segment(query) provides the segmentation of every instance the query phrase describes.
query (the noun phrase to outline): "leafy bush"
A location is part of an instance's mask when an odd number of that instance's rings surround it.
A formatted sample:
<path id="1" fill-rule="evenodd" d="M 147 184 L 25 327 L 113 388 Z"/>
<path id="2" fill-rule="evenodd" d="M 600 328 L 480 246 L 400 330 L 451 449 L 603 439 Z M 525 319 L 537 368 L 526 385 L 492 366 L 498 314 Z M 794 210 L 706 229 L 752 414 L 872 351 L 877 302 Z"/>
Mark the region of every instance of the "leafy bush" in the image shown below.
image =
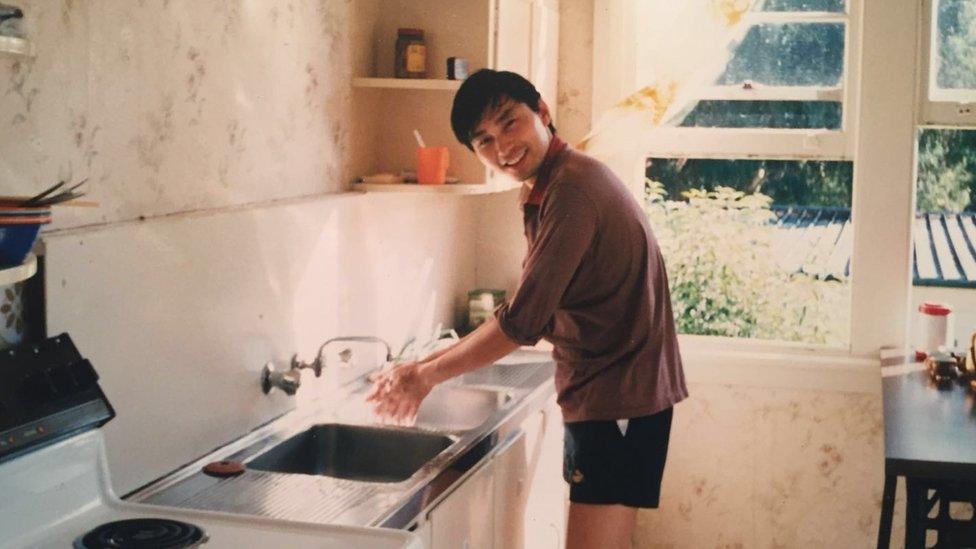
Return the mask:
<path id="1" fill-rule="evenodd" d="M 770 223 L 774 216 L 770 209 L 770 198 L 762 194 L 748 194 L 726 187 L 717 187 L 714 191 L 690 190 L 683 193 L 685 201 L 667 200 L 663 184 L 648 179 L 646 208 L 667 264 L 676 323 L 680 333 L 793 341 L 844 345 L 848 334 L 849 308 L 846 282 L 822 281 L 803 274 L 786 272 L 779 265 L 773 253 L 774 228 Z"/>
<path id="2" fill-rule="evenodd" d="M 973 209 L 972 192 L 976 186 L 976 175 L 972 172 L 976 166 L 976 132 L 969 130 L 935 129 L 925 129 L 919 133 L 918 155 L 917 200 L 916 210 L 920 212 L 959 212 Z"/>

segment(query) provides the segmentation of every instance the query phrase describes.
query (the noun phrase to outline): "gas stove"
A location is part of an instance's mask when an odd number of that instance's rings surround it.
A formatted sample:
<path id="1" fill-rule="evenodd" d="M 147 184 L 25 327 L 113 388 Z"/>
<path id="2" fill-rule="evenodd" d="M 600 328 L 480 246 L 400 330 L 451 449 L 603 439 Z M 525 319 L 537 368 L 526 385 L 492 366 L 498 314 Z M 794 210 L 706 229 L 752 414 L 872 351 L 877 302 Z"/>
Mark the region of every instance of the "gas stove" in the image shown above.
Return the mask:
<path id="1" fill-rule="evenodd" d="M 408 532 L 310 524 L 123 502 L 112 491 L 102 433 L 97 428 L 114 417 L 114 412 L 99 387 L 94 369 L 78 353 L 68 336 L 63 334 L 38 345 L 0 351 L 0 493 L 0 548 L 181 548 L 185 547 L 224 548 L 405 548 L 422 548 L 418 538 Z"/>

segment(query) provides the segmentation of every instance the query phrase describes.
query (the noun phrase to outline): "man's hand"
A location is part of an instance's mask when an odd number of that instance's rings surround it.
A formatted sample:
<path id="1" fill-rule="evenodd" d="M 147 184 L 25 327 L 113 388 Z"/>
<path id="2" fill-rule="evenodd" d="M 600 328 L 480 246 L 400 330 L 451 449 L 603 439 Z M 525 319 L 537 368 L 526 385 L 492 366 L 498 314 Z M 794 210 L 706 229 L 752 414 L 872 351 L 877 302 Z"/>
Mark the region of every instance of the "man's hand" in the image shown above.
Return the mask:
<path id="1" fill-rule="evenodd" d="M 434 385 L 423 375 L 422 362 L 411 362 L 401 364 L 388 371 L 381 373 L 374 378 L 374 385 L 366 400 L 375 403 L 374 412 L 381 417 L 387 417 L 398 423 L 413 421 L 423 400 L 431 390 Z"/>
<path id="2" fill-rule="evenodd" d="M 435 385 L 493 362 L 518 348 L 519 344 L 508 339 L 499 326 L 497 319 L 491 318 L 456 343 L 417 362 L 403 363 L 386 372 L 382 372 L 373 379 L 374 385 L 366 401 L 376 403 L 374 410 L 380 417 L 388 417 L 398 422 L 415 419 L 421 403 Z"/>

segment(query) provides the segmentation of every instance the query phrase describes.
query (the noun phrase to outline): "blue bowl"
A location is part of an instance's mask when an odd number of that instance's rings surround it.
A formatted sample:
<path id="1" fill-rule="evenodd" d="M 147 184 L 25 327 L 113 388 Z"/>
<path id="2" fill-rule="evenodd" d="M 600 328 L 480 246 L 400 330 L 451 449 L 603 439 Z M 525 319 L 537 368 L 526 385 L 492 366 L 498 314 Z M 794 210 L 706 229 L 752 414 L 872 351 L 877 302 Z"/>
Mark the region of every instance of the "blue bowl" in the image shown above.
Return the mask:
<path id="1" fill-rule="evenodd" d="M 39 234 L 41 223 L 32 223 L 28 224 L 14 224 L 6 225 L 0 224 L 0 268 L 6 268 L 21 265 L 33 246 Z"/>

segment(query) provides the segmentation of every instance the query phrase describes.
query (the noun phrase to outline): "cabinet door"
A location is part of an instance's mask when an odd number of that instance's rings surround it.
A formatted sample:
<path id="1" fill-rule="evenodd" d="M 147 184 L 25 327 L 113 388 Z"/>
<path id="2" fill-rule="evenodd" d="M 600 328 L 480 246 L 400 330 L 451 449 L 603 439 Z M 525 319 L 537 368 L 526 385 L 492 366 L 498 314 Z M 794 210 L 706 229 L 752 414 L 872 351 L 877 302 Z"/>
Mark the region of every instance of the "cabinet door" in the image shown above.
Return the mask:
<path id="1" fill-rule="evenodd" d="M 496 30 L 495 42 L 496 46 L 495 69 L 504 70 L 512 71 L 529 78 L 531 66 L 531 41 L 533 6 L 532 0 L 498 0 L 496 18 Z"/>
<path id="2" fill-rule="evenodd" d="M 432 549 L 432 539 L 431 524 L 429 520 L 411 531 L 420 538 L 423 549 Z"/>
<path id="3" fill-rule="evenodd" d="M 533 431 L 533 424 L 526 424 L 527 450 L 527 490 L 525 506 L 525 547 L 533 549 L 558 548 L 563 547 L 566 525 L 568 494 L 568 487 L 562 477 L 563 441 L 563 426 L 561 413 L 553 395 L 544 411 L 539 412 L 539 419 L 535 424 L 537 430 Z"/>
<path id="4" fill-rule="evenodd" d="M 432 549 L 485 549 L 493 547 L 493 466 L 490 460 L 465 481 L 430 513 L 429 518 Z"/>
<path id="5" fill-rule="evenodd" d="M 553 399 L 550 406 L 526 419 L 522 425 L 522 433 L 505 451 L 498 454 L 495 459 L 495 548 L 559 549 L 564 535 L 567 488 L 561 477 L 562 463 L 562 424 L 560 412 Z"/>
<path id="6" fill-rule="evenodd" d="M 559 7 L 558 0 L 536 0 L 533 5 L 531 45 L 530 79 L 541 93 L 543 98 L 547 103 L 554 118 L 556 114 L 558 63 L 559 31 Z"/>
<path id="7" fill-rule="evenodd" d="M 521 549 L 525 547 L 525 506 L 528 489 L 528 470 L 531 465 L 531 446 L 524 430 L 518 433 L 494 459 L 494 485 L 495 508 L 494 512 L 495 542 L 494 546 L 499 549 Z M 537 433 L 542 419 L 541 414 L 536 414 L 523 422 L 523 428 Z"/>

